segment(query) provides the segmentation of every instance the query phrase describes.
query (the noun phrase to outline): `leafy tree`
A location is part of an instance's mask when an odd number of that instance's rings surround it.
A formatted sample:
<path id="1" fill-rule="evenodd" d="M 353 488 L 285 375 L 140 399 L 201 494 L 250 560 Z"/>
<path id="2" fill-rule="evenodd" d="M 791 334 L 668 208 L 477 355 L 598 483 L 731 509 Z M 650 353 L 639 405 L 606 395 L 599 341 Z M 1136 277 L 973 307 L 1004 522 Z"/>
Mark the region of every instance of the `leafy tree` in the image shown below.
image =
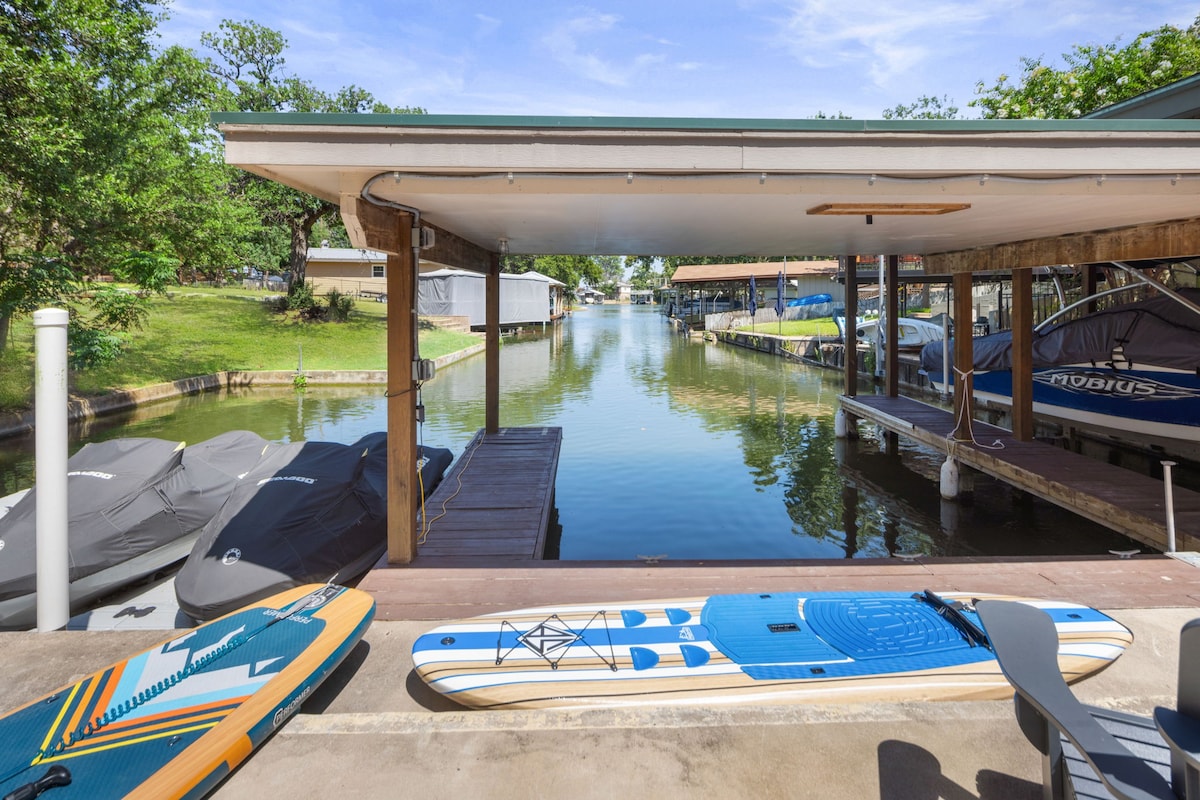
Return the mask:
<path id="1" fill-rule="evenodd" d="M 597 288 L 601 288 L 607 293 L 614 293 L 617 284 L 624 278 L 624 259 L 620 256 L 602 255 L 604 256 L 593 256 L 592 259 L 601 273 L 599 281 L 588 281 Z"/>
<path id="2" fill-rule="evenodd" d="M 1042 58 L 1021 58 L 1021 76 L 1015 84 L 1007 75 L 1000 75 L 991 87 L 979 82 L 975 90 L 979 96 L 968 104 L 980 108 L 984 118 L 1075 118 L 1200 72 L 1200 20 L 1199 16 L 1187 30 L 1168 25 L 1140 34 L 1129 45 L 1077 45 L 1063 56 L 1066 67 L 1059 70 L 1043 63 Z"/>
<path id="3" fill-rule="evenodd" d="M 520 255 L 503 256 L 502 263 L 502 271 L 514 274 L 536 271 L 562 282 L 572 291 L 585 281 L 593 285 L 599 284 L 603 277 L 603 272 L 596 257 L 581 255 L 544 255 L 540 256 Z"/>
<path id="4" fill-rule="evenodd" d="M 260 112 L 425 113 L 421 108 L 392 108 L 376 100 L 369 92 L 354 85 L 341 88 L 332 96 L 287 71 L 284 55 L 288 43 L 280 33 L 253 22 L 223 20 L 217 32 L 202 33 L 201 42 L 218 57 L 208 62 L 209 72 L 222 86 L 216 109 L 227 111 Z M 333 219 L 338 205 L 246 172 L 239 172 L 232 182 L 234 193 L 256 209 L 264 225 L 287 229 L 289 239 L 285 263 L 291 276 L 289 292 L 295 292 L 304 283 L 309 242 L 317 223 Z"/>
<path id="5" fill-rule="evenodd" d="M 25 0 L 19 3 L 0 0 L 0 166 L 0 347 L 12 315 L 63 300 L 85 277 L 107 272 L 130 251 L 139 251 L 201 264 L 223 251 L 225 239 L 210 236 L 214 229 L 237 225 L 237 211 L 217 179 L 219 163 L 206 132 L 207 105 L 213 85 L 199 61 L 189 51 L 175 47 L 159 53 L 150 45 L 156 23 L 155 4 L 139 0 Z"/>
<path id="6" fill-rule="evenodd" d="M 909 105 L 899 104 L 882 112 L 884 119 L 961 119 L 958 107 L 954 105 L 947 95 L 940 97 L 923 95 Z"/>
<path id="7" fill-rule="evenodd" d="M 655 269 L 653 261 L 642 260 L 634 264 L 631 273 L 630 282 L 634 289 L 657 289 L 662 285 L 663 279 L 662 273 Z"/>

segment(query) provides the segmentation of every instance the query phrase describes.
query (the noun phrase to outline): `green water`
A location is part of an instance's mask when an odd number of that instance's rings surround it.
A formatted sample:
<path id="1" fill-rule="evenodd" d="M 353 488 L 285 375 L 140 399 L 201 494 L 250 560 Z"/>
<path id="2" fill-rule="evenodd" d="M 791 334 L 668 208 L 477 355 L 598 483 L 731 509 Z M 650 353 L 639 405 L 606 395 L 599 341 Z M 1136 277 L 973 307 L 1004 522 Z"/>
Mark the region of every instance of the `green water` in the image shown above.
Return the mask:
<path id="1" fill-rule="evenodd" d="M 1134 547 L 1129 540 L 990 479 L 979 478 L 972 504 L 942 502 L 936 480 L 942 456 L 909 445 L 888 456 L 864 424 L 864 438 L 850 445 L 836 440 L 832 431 L 841 374 L 675 334 L 652 306 L 586 306 L 549 333 L 505 340 L 501 349 L 501 426 L 561 425 L 564 436 L 556 489 L 558 551 L 561 559 L 753 559 L 882 557 L 899 553 L 943 556 L 1092 554 Z M 387 424 L 382 386 L 329 388 L 250 390 L 185 398 L 109 418 L 78 431 L 75 443 L 119 436 L 154 436 L 197 442 L 228 430 L 244 428 L 276 441 L 323 440 L 350 442 Z M 481 354 L 443 369 L 422 391 L 428 418 L 421 431 L 424 444 L 450 447 L 457 455 L 484 422 L 484 359 Z M 0 455 L 0 495 L 32 483 L 32 437 L 6 440 Z"/>

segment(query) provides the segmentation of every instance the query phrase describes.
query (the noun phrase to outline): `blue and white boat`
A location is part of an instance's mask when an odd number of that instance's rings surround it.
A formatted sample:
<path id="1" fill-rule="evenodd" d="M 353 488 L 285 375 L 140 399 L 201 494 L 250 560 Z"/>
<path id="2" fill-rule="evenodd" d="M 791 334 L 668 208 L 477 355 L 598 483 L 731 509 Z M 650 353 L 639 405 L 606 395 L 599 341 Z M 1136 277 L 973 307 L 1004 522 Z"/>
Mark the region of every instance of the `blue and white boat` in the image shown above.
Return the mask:
<path id="1" fill-rule="evenodd" d="M 1102 297 L 1143 287 L 1135 284 L 1098 293 L 1063 309 L 1035 328 L 1032 345 L 1034 415 L 1142 444 L 1154 444 L 1183 456 L 1200 451 L 1200 289 L 1172 290 L 1137 273 L 1155 292 L 1147 299 L 1115 305 L 1071 319 L 1071 313 Z M 1012 407 L 1012 331 L 1006 331 L 973 339 L 975 399 L 1000 407 Z M 921 350 L 921 368 L 935 388 L 944 392 L 943 342 L 932 342 Z"/>

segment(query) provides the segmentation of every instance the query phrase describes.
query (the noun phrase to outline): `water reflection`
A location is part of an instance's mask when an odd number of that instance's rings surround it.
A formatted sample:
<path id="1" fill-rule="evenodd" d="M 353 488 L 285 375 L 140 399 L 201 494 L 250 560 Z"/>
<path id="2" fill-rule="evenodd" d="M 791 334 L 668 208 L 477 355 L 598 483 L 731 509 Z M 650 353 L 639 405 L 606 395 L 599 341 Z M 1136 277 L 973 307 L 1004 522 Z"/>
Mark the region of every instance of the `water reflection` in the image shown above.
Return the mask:
<path id="1" fill-rule="evenodd" d="M 501 349 L 501 425 L 558 425 L 565 430 L 556 491 L 562 559 L 636 559 L 639 555 L 684 559 L 862 558 L 892 555 L 1020 555 L 1097 553 L 1130 546 L 1127 539 L 998 483 L 979 478 L 973 504 L 961 506 L 940 500 L 936 478 L 942 457 L 905 443 L 891 456 L 870 436 L 851 446 L 835 439 L 832 426 L 841 376 L 772 357 L 678 336 L 650 307 L 587 307 L 547 334 L 504 340 Z M 116 436 L 155 436 L 200 441 L 227 430 L 245 428 L 277 441 L 324 440 L 350 442 L 386 426 L 386 403 L 382 386 L 240 390 L 158 404 L 79 430 L 74 444 Z M 485 358 L 476 356 L 442 370 L 421 392 L 427 415 L 422 442 L 451 448 L 457 455 L 484 422 Z M 0 458 L 0 480 L 6 493 L 32 482 L 32 438 L 5 441 Z"/>

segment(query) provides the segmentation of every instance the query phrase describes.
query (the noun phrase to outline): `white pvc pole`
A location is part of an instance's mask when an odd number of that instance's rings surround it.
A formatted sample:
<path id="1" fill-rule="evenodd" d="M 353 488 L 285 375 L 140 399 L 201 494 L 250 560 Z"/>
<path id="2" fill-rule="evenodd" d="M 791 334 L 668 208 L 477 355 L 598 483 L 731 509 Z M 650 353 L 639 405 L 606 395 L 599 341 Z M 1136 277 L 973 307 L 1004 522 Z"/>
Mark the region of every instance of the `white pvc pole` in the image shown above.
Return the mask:
<path id="1" fill-rule="evenodd" d="M 36 364 L 35 397 L 36 566 L 37 628 L 39 632 L 63 629 L 69 620 L 69 582 L 67 472 L 68 447 L 67 424 L 67 328 L 69 315 L 65 309 L 41 309 L 34 313 Z"/>
<path id="2" fill-rule="evenodd" d="M 1167 547 L 1166 552 L 1173 554 L 1176 550 L 1176 539 L 1173 497 L 1172 468 L 1176 463 L 1169 460 L 1162 461 L 1164 477 L 1164 499 L 1166 515 L 1167 541 Z"/>

